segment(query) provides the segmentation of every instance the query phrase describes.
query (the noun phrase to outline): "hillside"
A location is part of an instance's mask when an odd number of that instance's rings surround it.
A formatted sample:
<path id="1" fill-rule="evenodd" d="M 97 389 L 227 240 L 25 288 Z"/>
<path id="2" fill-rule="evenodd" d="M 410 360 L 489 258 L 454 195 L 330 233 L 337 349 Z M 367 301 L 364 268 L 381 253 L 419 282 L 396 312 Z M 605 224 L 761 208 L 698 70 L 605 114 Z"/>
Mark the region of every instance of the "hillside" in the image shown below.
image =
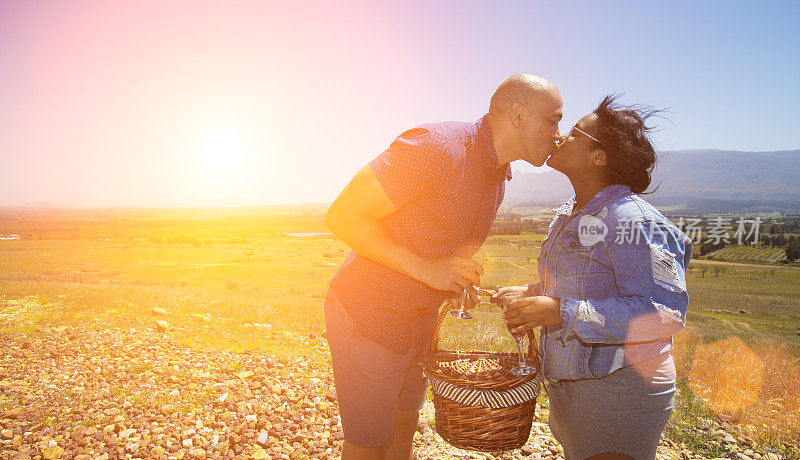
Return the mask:
<path id="1" fill-rule="evenodd" d="M 717 212 L 795 210 L 800 208 L 800 150 L 768 152 L 749 152 L 714 150 L 688 150 L 661 153 L 653 177 L 653 186 L 659 189 L 648 198 L 655 204 L 689 210 L 719 211 Z M 543 173 L 515 171 L 514 178 L 508 185 L 504 205 L 517 205 L 539 203 L 548 204 L 565 200 L 573 194 L 571 184 L 560 172 L 552 171 Z"/>

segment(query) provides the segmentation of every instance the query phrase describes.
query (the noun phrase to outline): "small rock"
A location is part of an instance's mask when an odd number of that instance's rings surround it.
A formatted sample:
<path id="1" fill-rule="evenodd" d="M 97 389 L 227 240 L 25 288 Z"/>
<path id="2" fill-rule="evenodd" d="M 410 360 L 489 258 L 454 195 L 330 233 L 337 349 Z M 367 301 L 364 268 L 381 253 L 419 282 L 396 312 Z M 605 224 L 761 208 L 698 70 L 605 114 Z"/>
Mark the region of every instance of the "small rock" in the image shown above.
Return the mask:
<path id="1" fill-rule="evenodd" d="M 253 414 L 250 414 L 245 417 L 245 418 L 247 422 L 256 422 L 257 420 L 257 416 Z"/>
<path id="2" fill-rule="evenodd" d="M 168 326 L 168 325 L 167 321 L 163 320 L 159 320 L 155 322 L 156 324 L 156 326 L 159 331 L 163 331 L 167 330 Z"/>
<path id="3" fill-rule="evenodd" d="M 237 377 L 244 379 L 248 378 L 254 375 L 254 372 L 249 370 L 248 371 L 244 371 L 237 373 Z"/>
<path id="4" fill-rule="evenodd" d="M 82 425 L 77 425 L 72 431 L 70 434 L 70 438 L 74 441 L 77 442 L 79 441 L 85 436 L 84 433 L 86 429 L 87 428 Z"/>
<path id="5" fill-rule="evenodd" d="M 223 404 L 226 400 L 229 394 L 228 392 L 224 392 L 218 399 L 219 404 Z"/>
<path id="6" fill-rule="evenodd" d="M 262 431 L 259 435 L 256 441 L 256 443 L 262 446 L 263 447 L 269 447 L 269 436 L 268 432 L 264 431 Z"/>
<path id="7" fill-rule="evenodd" d="M 192 448 L 194 449 L 190 449 L 189 454 L 190 458 L 195 459 L 205 459 L 206 457 L 206 452 L 204 449 L 200 448 Z"/>
<path id="8" fill-rule="evenodd" d="M 193 443 L 192 439 L 184 439 L 181 444 L 185 447 L 188 448 L 192 446 L 193 444 Z"/>
<path id="9" fill-rule="evenodd" d="M 17 407 L 17 408 L 8 409 L 5 413 L 3 418 L 16 419 L 20 418 L 25 415 L 25 409 L 21 407 Z"/>
<path id="10" fill-rule="evenodd" d="M 64 449 L 57 445 L 50 445 L 42 450 L 42 458 L 48 460 L 56 459 L 60 459 L 63 453 L 64 453 Z"/>
<path id="11" fill-rule="evenodd" d="M 132 434 L 137 433 L 135 429 L 130 428 L 130 429 L 123 430 L 123 431 L 119 433 L 119 439 L 122 440 L 127 440 Z"/>
<path id="12" fill-rule="evenodd" d="M 9 429 L 5 429 L 1 431 L 0 432 L 0 438 L 4 439 L 5 440 L 9 440 L 13 438 L 13 431 Z"/>
<path id="13" fill-rule="evenodd" d="M 168 416 L 176 412 L 176 407 L 172 404 L 163 404 L 160 409 L 163 415 Z"/>
<path id="14" fill-rule="evenodd" d="M 261 460 L 266 459 L 266 452 L 259 446 L 257 445 L 252 448 L 251 458 Z"/>
<path id="15" fill-rule="evenodd" d="M 152 309 L 152 313 L 155 315 L 167 315 L 167 311 L 163 308 L 159 307 L 155 307 Z"/>

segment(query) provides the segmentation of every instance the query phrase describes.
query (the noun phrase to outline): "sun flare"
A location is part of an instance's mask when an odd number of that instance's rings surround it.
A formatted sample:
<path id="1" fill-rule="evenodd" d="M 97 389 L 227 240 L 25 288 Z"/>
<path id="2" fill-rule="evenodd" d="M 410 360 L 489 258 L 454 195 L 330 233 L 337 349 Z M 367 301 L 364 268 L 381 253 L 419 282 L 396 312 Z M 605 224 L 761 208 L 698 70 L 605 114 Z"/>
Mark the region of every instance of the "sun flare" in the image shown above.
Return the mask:
<path id="1" fill-rule="evenodd" d="M 239 169 L 241 165 L 244 148 L 241 138 L 235 131 L 229 130 L 218 130 L 210 133 L 205 139 L 203 145 L 203 156 L 206 167 L 213 172 L 226 173 L 230 173 Z"/>

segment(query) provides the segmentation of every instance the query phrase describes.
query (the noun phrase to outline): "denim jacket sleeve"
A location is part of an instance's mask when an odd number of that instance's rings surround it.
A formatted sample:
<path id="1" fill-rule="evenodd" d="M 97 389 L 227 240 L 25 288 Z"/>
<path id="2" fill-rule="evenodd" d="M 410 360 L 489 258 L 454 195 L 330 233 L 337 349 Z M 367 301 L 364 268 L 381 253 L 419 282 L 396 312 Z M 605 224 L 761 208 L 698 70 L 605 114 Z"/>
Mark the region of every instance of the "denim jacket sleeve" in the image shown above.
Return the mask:
<path id="1" fill-rule="evenodd" d="M 604 344 L 618 344 L 659 340 L 673 335 L 685 326 L 688 298 L 686 290 L 685 274 L 691 255 L 691 242 L 675 226 L 655 221 L 645 220 L 631 223 L 627 234 L 616 238 L 608 252 L 619 297 L 602 299 L 594 298 L 579 299 L 566 297 L 561 299 L 561 312 L 564 324 L 561 334 L 562 341 L 576 336 L 585 343 Z"/>

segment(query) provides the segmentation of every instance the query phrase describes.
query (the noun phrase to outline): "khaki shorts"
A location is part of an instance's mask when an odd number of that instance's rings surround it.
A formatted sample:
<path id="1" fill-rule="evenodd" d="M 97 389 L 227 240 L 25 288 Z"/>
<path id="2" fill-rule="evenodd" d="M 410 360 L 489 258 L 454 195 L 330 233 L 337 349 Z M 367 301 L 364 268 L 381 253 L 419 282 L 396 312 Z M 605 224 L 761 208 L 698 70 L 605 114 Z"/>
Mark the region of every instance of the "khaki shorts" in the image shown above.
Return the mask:
<path id="1" fill-rule="evenodd" d="M 391 441 L 398 410 L 417 412 L 422 408 L 425 398 L 427 383 L 421 371 L 428 348 L 415 343 L 406 354 L 398 354 L 359 335 L 355 330 L 353 321 L 332 290 L 329 289 L 324 303 L 327 339 L 332 357 L 335 385 L 345 440 L 359 447 L 376 447 L 384 445 Z"/>

